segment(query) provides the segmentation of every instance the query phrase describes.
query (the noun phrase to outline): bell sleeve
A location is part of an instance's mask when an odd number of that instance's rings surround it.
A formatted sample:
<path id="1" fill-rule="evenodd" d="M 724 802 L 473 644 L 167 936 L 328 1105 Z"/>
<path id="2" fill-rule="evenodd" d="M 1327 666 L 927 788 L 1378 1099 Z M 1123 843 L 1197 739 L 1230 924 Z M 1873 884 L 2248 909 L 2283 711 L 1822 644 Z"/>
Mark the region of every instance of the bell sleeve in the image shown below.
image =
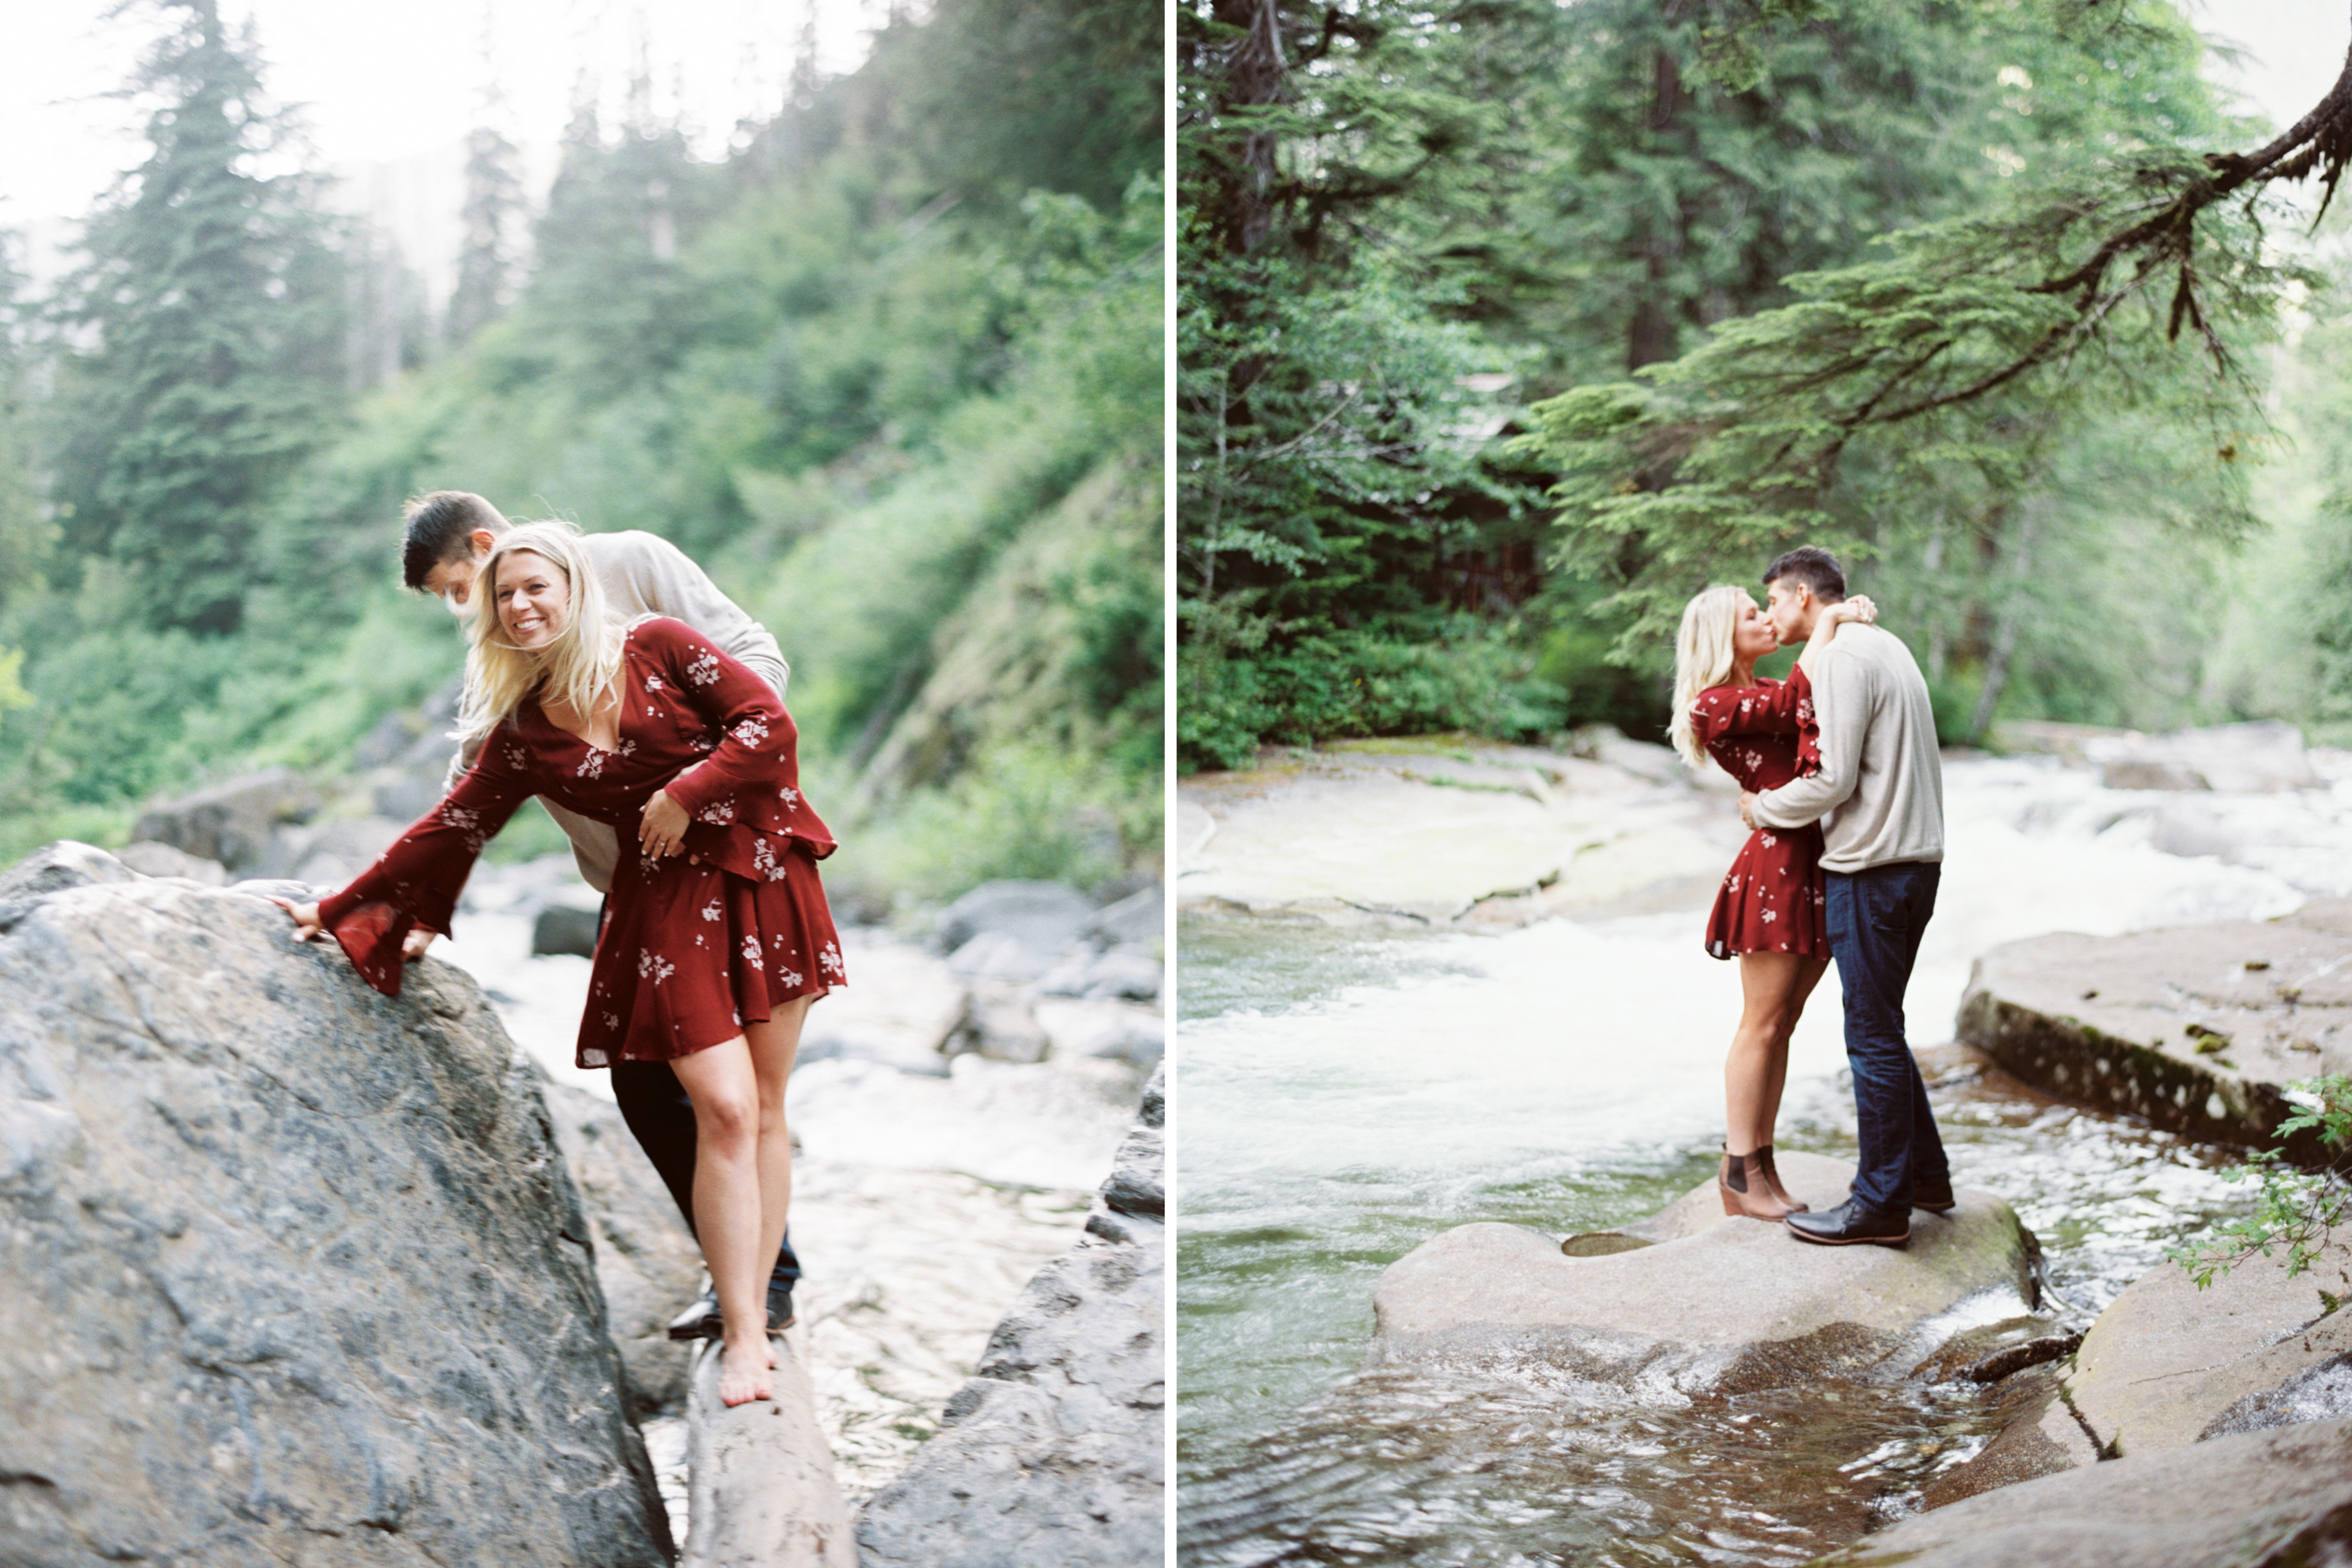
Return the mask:
<path id="1" fill-rule="evenodd" d="M 398 995 L 404 968 L 402 948 L 408 932 L 417 926 L 447 935 L 454 908 L 483 846 L 537 789 L 528 773 L 528 753 L 503 723 L 488 736 L 475 764 L 453 789 L 345 889 L 320 900 L 320 917 L 368 984 L 388 995 Z"/>

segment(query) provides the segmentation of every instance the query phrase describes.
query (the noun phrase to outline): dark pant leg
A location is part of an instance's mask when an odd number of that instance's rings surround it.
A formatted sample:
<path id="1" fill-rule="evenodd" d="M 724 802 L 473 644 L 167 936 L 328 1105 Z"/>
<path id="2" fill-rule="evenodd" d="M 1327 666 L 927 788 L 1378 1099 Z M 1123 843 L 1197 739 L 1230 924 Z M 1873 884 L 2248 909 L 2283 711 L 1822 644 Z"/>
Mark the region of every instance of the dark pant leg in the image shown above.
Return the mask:
<path id="1" fill-rule="evenodd" d="M 615 1099 L 625 1121 L 668 1188 L 690 1230 L 695 1227 L 692 1195 L 697 1133 L 690 1098 L 667 1063 L 618 1061 L 610 1068 Z M 787 1232 L 772 1273 L 770 1290 L 790 1290 L 803 1273 Z"/>
<path id="2" fill-rule="evenodd" d="M 1865 1207 L 1880 1214 L 1907 1213 L 1914 1179 L 1926 1183 L 1948 1181 L 1948 1167 L 1924 1086 L 1905 1035 L 1904 997 L 1924 930 L 1933 911 L 1941 868 L 1934 863 L 1911 862 L 1827 876 L 1826 924 L 1843 993 L 1846 1042 L 1857 1103 L 1860 1151 L 1853 1193 Z"/>

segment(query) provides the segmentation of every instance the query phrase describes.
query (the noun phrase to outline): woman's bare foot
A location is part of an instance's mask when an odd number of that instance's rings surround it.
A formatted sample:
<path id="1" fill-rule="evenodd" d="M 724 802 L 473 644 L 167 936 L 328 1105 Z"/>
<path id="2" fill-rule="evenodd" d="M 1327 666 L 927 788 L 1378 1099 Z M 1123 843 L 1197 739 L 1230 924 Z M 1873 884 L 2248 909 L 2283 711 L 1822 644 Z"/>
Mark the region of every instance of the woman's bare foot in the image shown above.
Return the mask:
<path id="1" fill-rule="evenodd" d="M 730 1407 L 751 1402 L 772 1399 L 772 1378 L 768 1374 L 773 1364 L 772 1353 L 763 1333 L 754 1342 L 744 1343 L 730 1339 L 723 1342 L 719 1388 L 722 1403 Z"/>

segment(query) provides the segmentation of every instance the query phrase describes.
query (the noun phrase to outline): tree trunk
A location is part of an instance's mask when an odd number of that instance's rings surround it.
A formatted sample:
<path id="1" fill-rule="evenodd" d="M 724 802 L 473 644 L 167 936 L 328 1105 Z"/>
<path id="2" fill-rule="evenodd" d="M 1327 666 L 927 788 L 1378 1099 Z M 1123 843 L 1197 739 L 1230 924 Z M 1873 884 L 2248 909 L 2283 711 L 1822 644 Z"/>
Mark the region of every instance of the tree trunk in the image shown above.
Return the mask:
<path id="1" fill-rule="evenodd" d="M 1671 282 L 1672 270 L 1683 254 L 1690 216 L 1686 204 L 1677 196 L 1673 212 L 1653 211 L 1635 244 L 1644 269 L 1643 288 L 1634 306 L 1626 340 L 1628 371 L 1675 358 L 1679 344 Z M 1674 140 L 1687 103 L 1676 59 L 1668 46 L 1663 42 L 1653 51 L 1651 104 L 1645 128 L 1656 143 Z M 1664 24 L 1671 26 L 1680 10 L 1680 0 L 1668 0 L 1663 8 Z"/>
<path id="2" fill-rule="evenodd" d="M 2029 503 L 2023 508 L 2008 574 L 2012 588 L 2009 596 L 1995 613 L 1996 626 L 1985 661 L 1983 685 L 1965 738 L 1969 744 L 1980 744 L 1989 731 L 2007 680 L 2020 628 L 2025 617 L 2027 607 L 2020 589 L 2028 581 L 2039 510 Z"/>
<path id="3" fill-rule="evenodd" d="M 1282 21 L 1278 0 L 1220 0 L 1215 10 L 1220 20 L 1246 28 L 1244 37 L 1234 48 L 1225 76 L 1224 103 L 1234 108 L 1270 105 L 1283 100 L 1287 70 L 1282 45 Z M 1275 211 L 1273 193 L 1277 174 L 1276 138 L 1261 130 L 1245 137 L 1240 149 L 1243 174 L 1234 193 L 1234 221 L 1227 243 L 1235 253 L 1246 255 L 1260 247 L 1273 232 Z"/>

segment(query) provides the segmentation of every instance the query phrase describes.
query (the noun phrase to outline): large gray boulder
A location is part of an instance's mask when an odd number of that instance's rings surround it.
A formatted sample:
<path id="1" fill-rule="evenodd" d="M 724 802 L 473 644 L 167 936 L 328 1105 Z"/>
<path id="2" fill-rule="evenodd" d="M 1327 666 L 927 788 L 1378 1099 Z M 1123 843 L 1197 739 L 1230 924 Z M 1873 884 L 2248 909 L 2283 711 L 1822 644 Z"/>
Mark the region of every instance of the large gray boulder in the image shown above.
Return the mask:
<path id="1" fill-rule="evenodd" d="M 1129 1568 L 1161 1560 L 1164 1509 L 1164 1176 L 1162 1077 L 1155 1072 L 1077 1247 L 1041 1269 L 992 1336 L 977 1372 L 947 1403 L 940 1427 L 904 1474 L 871 1498 L 858 1522 L 859 1562 L 870 1568 Z"/>
<path id="2" fill-rule="evenodd" d="M 370 991 L 335 948 L 290 944 L 285 914 L 250 893 L 142 879 L 86 847 L 54 847 L 0 899 L 0 1560 L 53 1568 L 134 1561 L 206 1568 L 283 1562 L 429 1568 L 453 1563 L 649 1568 L 668 1559 L 667 1528 L 645 1451 L 628 1422 L 583 1216 L 540 1091 L 470 978 L 436 962 L 415 966 L 398 1000 Z"/>
<path id="3" fill-rule="evenodd" d="M 2166 1262 L 2134 1282 L 2101 1314 L 2083 1341 L 2063 1392 L 2105 1457 L 2186 1447 L 2213 1436 L 2316 1419 L 2352 1418 L 2352 1312 L 2328 1305 L 2352 1295 L 2352 1223 L 2337 1227 L 2315 1268 L 2290 1279 L 2284 1254 L 2250 1258 L 2200 1291 L 2179 1266 Z"/>
<path id="4" fill-rule="evenodd" d="M 2008 1486 L 1916 1516 L 1815 1561 L 1815 1568 L 2017 1568 L 2021 1565 L 2063 1564 L 2067 1568 L 2335 1568 L 2352 1560 L 2352 1422 L 2335 1421 L 2244 1434 L 2194 1446 L 2134 1457 Z"/>
<path id="5" fill-rule="evenodd" d="M 2282 1086 L 2326 1073 L 2352 1072 L 2352 900 L 2317 900 L 2282 919 L 2162 929 L 2109 938 L 2060 932 L 1996 947 L 1977 962 L 1958 1016 L 1957 1036 L 1991 1056 L 2005 1070 L 2042 1090 L 2074 1102 L 2145 1118 L 2158 1126 L 2203 1139 L 2260 1145 L 2294 1110 Z M 2316 1139 L 2305 1133 L 2290 1150 L 2298 1160 L 2319 1163 L 2327 1156 Z"/>
<path id="6" fill-rule="evenodd" d="M 2102 783 L 2113 789 L 2207 790 L 2237 793 L 2272 793 L 2318 786 L 2321 782 L 2308 759 L 2301 732 L 2294 725 L 2276 721 L 2261 721 L 2154 735 L 2131 733 L 2095 735 L 2081 742 L 2084 755 L 2102 771 Z"/>
<path id="7" fill-rule="evenodd" d="M 282 826 L 307 821 L 318 809 L 319 800 L 308 782 L 290 769 L 279 768 L 245 776 L 149 806 L 133 826 L 131 838 L 164 844 L 198 858 L 218 861 L 231 872 L 248 871 L 274 874 L 292 868 L 267 865 Z"/>
<path id="8" fill-rule="evenodd" d="M 1444 1231 L 1388 1268 L 1375 1289 L 1374 1363 L 1548 1365 L 1599 1381 L 1728 1394 L 1887 1366 L 1899 1374 L 1922 1363 L 1941 1341 L 1931 1322 L 1965 1300 L 1996 1294 L 2017 1314 L 2036 1306 L 2035 1243 L 2009 1205 L 1989 1194 L 1964 1189 L 1948 1215 L 1913 1211 L 1911 1240 L 1902 1248 L 1811 1246 L 1796 1240 L 1782 1226 L 1723 1215 L 1712 1180 L 1652 1218 L 1601 1236 L 1559 1240 L 1524 1226 L 1484 1222 Z M 1816 1210 L 1844 1200 L 1853 1167 L 1822 1156 L 1785 1152 L 1778 1160 L 1786 1185 Z M 1737 1310 L 1726 1310 L 1724 1286 L 1738 1280 Z"/>

